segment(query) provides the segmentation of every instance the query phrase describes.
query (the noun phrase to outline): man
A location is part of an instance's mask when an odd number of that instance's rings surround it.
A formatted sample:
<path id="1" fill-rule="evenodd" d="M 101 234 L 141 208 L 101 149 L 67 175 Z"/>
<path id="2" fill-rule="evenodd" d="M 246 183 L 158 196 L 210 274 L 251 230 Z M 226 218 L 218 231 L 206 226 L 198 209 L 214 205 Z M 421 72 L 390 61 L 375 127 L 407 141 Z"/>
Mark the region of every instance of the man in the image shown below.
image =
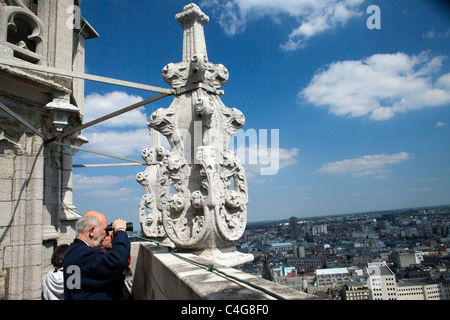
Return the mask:
<path id="1" fill-rule="evenodd" d="M 106 217 L 102 214 L 94 211 L 89 211 L 78 220 L 76 225 L 78 233 L 77 237 L 67 250 L 64 257 L 64 300 L 116 300 L 121 298 L 122 293 L 124 276 L 123 272 L 128 266 L 128 259 L 130 255 L 130 245 L 126 231 L 126 221 L 119 219 L 113 222 L 114 238 L 111 249 L 107 251 L 99 249 L 107 233 L 105 229 L 108 225 Z"/>

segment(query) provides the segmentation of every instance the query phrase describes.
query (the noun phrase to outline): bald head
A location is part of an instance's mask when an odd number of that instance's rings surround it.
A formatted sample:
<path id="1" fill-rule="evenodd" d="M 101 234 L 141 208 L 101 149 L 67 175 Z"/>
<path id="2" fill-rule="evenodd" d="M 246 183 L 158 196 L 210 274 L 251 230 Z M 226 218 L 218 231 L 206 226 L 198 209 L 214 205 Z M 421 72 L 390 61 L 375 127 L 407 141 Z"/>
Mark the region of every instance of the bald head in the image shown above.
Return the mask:
<path id="1" fill-rule="evenodd" d="M 101 213 L 94 211 L 90 211 L 86 213 L 77 221 L 76 225 L 78 233 L 78 237 L 86 241 L 93 247 L 99 246 L 103 240 L 106 234 L 105 229 L 107 225 L 107 218 Z"/>
<path id="2" fill-rule="evenodd" d="M 76 225 L 78 232 L 85 232 L 87 231 L 89 227 L 93 226 L 98 228 L 100 224 L 101 221 L 104 220 L 106 221 L 106 217 L 102 214 L 98 212 L 92 211 L 90 211 L 86 213 L 77 221 Z"/>

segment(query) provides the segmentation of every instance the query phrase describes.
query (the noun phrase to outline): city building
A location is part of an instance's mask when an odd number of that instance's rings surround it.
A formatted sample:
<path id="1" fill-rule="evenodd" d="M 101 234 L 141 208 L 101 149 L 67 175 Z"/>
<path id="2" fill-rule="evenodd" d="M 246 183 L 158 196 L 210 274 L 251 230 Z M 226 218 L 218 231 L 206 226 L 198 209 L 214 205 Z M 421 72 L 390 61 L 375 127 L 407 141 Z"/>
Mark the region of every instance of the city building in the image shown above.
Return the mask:
<path id="1" fill-rule="evenodd" d="M 424 297 L 423 284 L 416 280 L 402 280 L 397 283 L 397 294 L 398 300 L 424 300 Z"/>
<path id="2" fill-rule="evenodd" d="M 318 225 L 314 225 L 312 231 L 313 235 L 322 234 L 327 234 L 327 225 L 325 224 L 322 224 Z"/>
<path id="3" fill-rule="evenodd" d="M 448 300 L 447 294 L 443 285 L 435 282 L 429 279 L 403 279 L 397 282 L 397 292 L 398 300 Z"/>
<path id="4" fill-rule="evenodd" d="M 281 266 L 277 268 L 272 269 L 274 277 L 275 275 L 279 277 L 284 277 L 290 274 L 292 274 L 296 272 L 296 268 L 294 267 L 289 267 Z"/>
<path id="5" fill-rule="evenodd" d="M 450 275 L 448 271 L 450 267 L 449 245 L 450 240 L 441 234 L 447 234 L 450 224 L 449 209 L 445 208 L 430 216 L 425 209 L 426 217 L 420 215 L 418 210 L 409 209 L 395 213 L 379 213 L 318 218 L 299 222 L 299 238 L 291 243 L 291 223 L 284 221 L 268 223 L 271 227 L 254 229 L 249 228 L 246 235 L 247 245 L 253 247 L 255 252 L 267 253 L 267 264 L 271 266 L 274 281 L 329 298 L 337 299 L 336 290 L 341 292 L 341 299 L 354 300 L 362 299 L 403 300 L 448 299 L 450 290 Z M 291 273 L 284 277 L 280 276 L 281 266 L 288 268 L 295 267 L 297 273 Z M 415 237 L 409 238 L 407 230 L 411 225 L 414 229 Z M 318 232 L 326 226 L 327 233 Z M 247 270 L 262 270 L 249 266 Z M 335 270 L 345 270 L 341 274 Z M 404 230 L 405 237 L 400 236 Z M 302 285 L 298 285 L 301 277 Z"/>
<path id="6" fill-rule="evenodd" d="M 309 267 L 318 268 L 322 268 L 325 264 L 324 258 L 322 257 L 314 257 L 308 258 L 310 257 L 298 258 L 293 257 L 287 259 L 287 263 L 291 265 L 294 265 L 300 268 L 311 268 Z"/>
<path id="7" fill-rule="evenodd" d="M 271 246 L 271 251 L 287 253 L 290 252 L 292 252 L 293 248 L 293 244 L 290 242 L 285 242 L 281 243 L 272 243 Z"/>
<path id="8" fill-rule="evenodd" d="M 315 280 L 315 287 L 320 288 L 339 288 L 352 280 L 348 268 L 329 268 L 327 269 L 316 269 L 315 272 L 316 279 Z"/>
<path id="9" fill-rule="evenodd" d="M 345 300 L 368 300 L 370 299 L 370 295 L 369 290 L 366 285 L 362 284 L 358 282 L 349 282 L 351 283 L 347 283 L 343 286 L 342 293 L 342 299 Z"/>
<path id="10" fill-rule="evenodd" d="M 293 256 L 295 257 L 302 258 L 306 257 L 306 253 L 305 246 L 303 243 L 294 243 L 293 246 Z"/>
<path id="11" fill-rule="evenodd" d="M 395 274 L 391 270 L 387 265 L 385 261 L 381 262 L 376 262 L 368 263 L 366 268 L 367 280 L 367 286 L 369 290 L 371 300 L 397 300 L 397 291 Z"/>
<path id="12" fill-rule="evenodd" d="M 420 262 L 417 256 L 414 252 L 403 252 L 397 251 L 392 253 L 392 254 L 389 258 L 395 265 L 398 268 L 403 268 L 408 267 L 412 265 L 419 264 Z"/>
<path id="13" fill-rule="evenodd" d="M 298 222 L 296 217 L 291 217 L 289 220 L 290 229 L 292 238 L 293 240 L 297 240 L 299 237 L 299 233 Z"/>

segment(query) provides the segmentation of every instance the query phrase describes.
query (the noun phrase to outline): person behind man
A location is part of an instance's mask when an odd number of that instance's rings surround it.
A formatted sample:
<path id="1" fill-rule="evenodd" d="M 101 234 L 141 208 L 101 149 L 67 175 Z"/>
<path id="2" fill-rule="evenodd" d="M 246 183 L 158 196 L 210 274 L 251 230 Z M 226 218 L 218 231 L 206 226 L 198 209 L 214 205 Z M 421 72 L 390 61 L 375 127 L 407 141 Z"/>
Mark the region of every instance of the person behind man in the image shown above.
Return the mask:
<path id="1" fill-rule="evenodd" d="M 113 241 L 113 231 L 108 231 L 100 246 L 100 249 L 107 251 L 111 249 Z"/>
<path id="2" fill-rule="evenodd" d="M 102 243 L 107 234 L 106 228 L 108 224 L 106 218 L 103 214 L 93 211 L 89 211 L 82 216 L 77 222 L 77 237 L 67 250 L 64 259 L 64 300 L 117 300 L 121 298 L 122 290 L 124 283 L 124 275 L 123 271 L 128 267 L 128 259 L 130 255 L 130 243 L 126 231 L 126 221 L 119 219 L 114 221 L 113 225 L 114 233 L 114 240 L 111 249 L 107 251 L 99 249 Z"/>
<path id="3" fill-rule="evenodd" d="M 69 246 L 67 244 L 63 244 L 56 247 L 52 255 L 51 260 L 54 270 L 48 272 L 44 278 L 42 284 L 42 298 L 45 300 L 63 300 L 64 296 L 63 273 L 63 258 L 66 251 Z"/>

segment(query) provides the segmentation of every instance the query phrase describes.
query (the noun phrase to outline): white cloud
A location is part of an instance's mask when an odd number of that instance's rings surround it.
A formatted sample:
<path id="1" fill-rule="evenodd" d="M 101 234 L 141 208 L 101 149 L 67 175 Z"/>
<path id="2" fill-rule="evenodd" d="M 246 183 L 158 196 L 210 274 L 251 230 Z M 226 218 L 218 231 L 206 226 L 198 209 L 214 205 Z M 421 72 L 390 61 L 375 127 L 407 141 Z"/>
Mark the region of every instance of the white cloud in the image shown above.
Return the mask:
<path id="1" fill-rule="evenodd" d="M 94 190 L 110 188 L 115 188 L 115 186 L 121 182 L 128 180 L 134 179 L 135 181 L 135 176 L 128 176 L 124 177 L 116 176 L 95 176 L 89 177 L 83 174 L 73 174 L 73 183 L 74 189 L 79 190 L 91 191 Z"/>
<path id="2" fill-rule="evenodd" d="M 365 170 L 353 173 L 352 176 L 355 177 L 372 176 L 376 176 L 380 177 L 380 175 L 384 177 L 386 177 L 386 174 L 390 172 L 389 170 L 383 170 L 379 169 L 377 170 Z"/>
<path id="3" fill-rule="evenodd" d="M 421 192 L 428 191 L 431 189 L 426 187 L 425 187 L 423 188 L 414 188 L 408 189 L 408 191 L 413 192 Z"/>
<path id="4" fill-rule="evenodd" d="M 297 148 L 287 149 L 280 148 L 279 150 L 279 154 L 280 168 L 283 168 L 298 163 L 298 162 L 297 158 L 300 151 L 301 150 Z"/>
<path id="5" fill-rule="evenodd" d="M 365 192 L 359 192 L 351 193 L 350 196 L 353 197 L 357 197 L 364 196 L 368 195 L 368 193 L 364 191 Z"/>
<path id="6" fill-rule="evenodd" d="M 85 108 L 84 123 L 94 120 L 100 117 L 134 104 L 143 100 L 142 97 L 138 96 L 130 95 L 124 92 L 116 91 L 101 95 L 97 93 L 92 93 L 85 97 Z M 146 115 L 145 111 L 142 107 L 127 112 L 96 125 L 97 126 L 120 127 L 132 126 L 135 127 L 145 127 L 149 117 Z"/>
<path id="7" fill-rule="evenodd" d="M 90 142 L 85 146 L 87 148 L 120 156 L 134 156 L 133 158 L 137 160 L 141 160 L 140 155 L 143 149 L 150 147 L 150 132 L 146 127 L 139 129 L 133 129 L 125 131 L 111 130 L 100 131 L 98 130 L 86 130 L 83 134 Z M 87 153 L 82 156 L 87 156 Z M 93 155 L 90 152 L 89 155 Z M 99 157 L 96 154 L 95 157 Z"/>
<path id="8" fill-rule="evenodd" d="M 450 104 L 450 73 L 439 75 L 444 60 L 444 56 L 431 57 L 427 51 L 420 54 L 410 56 L 404 53 L 388 54 L 376 54 L 362 60 L 336 62 L 329 65 L 326 69 L 320 70 L 316 73 L 308 86 L 299 92 L 299 97 L 316 106 L 329 106 L 329 112 L 336 115 L 354 118 L 368 116 L 374 120 L 386 120 L 392 118 L 395 114 L 430 107 L 436 107 Z"/>
<path id="9" fill-rule="evenodd" d="M 128 181 L 136 183 L 136 175 L 120 176 L 111 176 L 107 175 L 103 176 L 87 176 L 83 174 L 74 174 L 73 179 L 74 192 L 81 197 L 86 197 L 98 199 L 108 199 L 108 201 L 127 201 L 131 199 L 138 201 L 138 197 L 135 196 L 136 190 L 132 188 L 122 186 L 121 184 Z"/>
<path id="10" fill-rule="evenodd" d="M 281 148 L 263 148 L 257 145 L 252 145 L 248 147 L 239 147 L 233 150 L 237 155 L 245 169 L 247 173 L 247 176 L 264 175 L 275 175 L 282 168 L 298 163 L 298 155 L 300 151 L 298 148 L 287 149 Z"/>
<path id="11" fill-rule="evenodd" d="M 89 141 L 86 148 L 121 156 L 133 157 L 137 160 L 141 160 L 140 155 L 142 150 L 150 146 L 150 132 L 147 126 L 148 116 L 145 112 L 144 107 L 132 110 L 83 130 L 83 134 Z M 84 123 L 94 120 L 100 117 L 129 106 L 143 100 L 140 96 L 130 95 L 124 92 L 118 91 L 103 94 L 93 93 L 85 97 L 85 110 Z M 83 153 L 81 157 L 101 157 L 90 153 Z"/>
<path id="12" fill-rule="evenodd" d="M 301 48 L 305 45 L 305 41 L 311 37 L 336 27 L 343 26 L 349 19 L 362 14 L 360 7 L 364 0 L 329 0 L 325 1 L 309 0 L 280 0 L 276 1 L 270 0 L 204 0 L 200 2 L 200 6 L 210 9 L 217 18 L 219 23 L 224 29 L 227 34 L 233 35 L 244 31 L 248 23 L 259 19 L 264 16 L 269 16 L 277 22 L 285 16 L 294 17 L 296 22 L 292 32 L 288 37 L 288 41 L 281 46 L 285 50 L 295 50 Z"/>
<path id="13" fill-rule="evenodd" d="M 353 177 L 372 176 L 379 178 L 383 178 L 387 177 L 386 173 L 390 171 L 381 169 L 388 165 L 402 162 L 409 159 L 411 155 L 405 152 L 401 152 L 401 153 L 389 155 L 385 154 L 375 155 L 368 155 L 353 159 L 348 159 L 324 164 L 316 173 L 325 174 L 346 174 L 350 173 Z"/>
<path id="14" fill-rule="evenodd" d="M 99 198 L 107 198 L 112 200 L 113 201 L 119 200 L 120 201 L 128 200 L 131 198 L 127 196 L 134 195 L 132 194 L 136 191 L 135 190 L 128 188 L 119 188 L 115 189 L 98 189 L 87 192 L 82 193 L 82 195 L 85 195 L 90 197 Z"/>
<path id="15" fill-rule="evenodd" d="M 446 39 L 450 37 L 450 29 L 449 29 L 444 32 L 440 32 L 436 31 L 433 27 L 433 29 L 423 34 L 423 38 L 428 39 Z"/>
<path id="16" fill-rule="evenodd" d="M 444 127 L 448 125 L 448 123 L 442 122 L 440 122 L 440 121 L 436 123 L 435 127 L 437 128 Z"/>
<path id="17" fill-rule="evenodd" d="M 442 178 L 434 177 L 427 177 L 423 178 L 418 179 L 423 182 L 434 182 L 439 180 Z"/>

